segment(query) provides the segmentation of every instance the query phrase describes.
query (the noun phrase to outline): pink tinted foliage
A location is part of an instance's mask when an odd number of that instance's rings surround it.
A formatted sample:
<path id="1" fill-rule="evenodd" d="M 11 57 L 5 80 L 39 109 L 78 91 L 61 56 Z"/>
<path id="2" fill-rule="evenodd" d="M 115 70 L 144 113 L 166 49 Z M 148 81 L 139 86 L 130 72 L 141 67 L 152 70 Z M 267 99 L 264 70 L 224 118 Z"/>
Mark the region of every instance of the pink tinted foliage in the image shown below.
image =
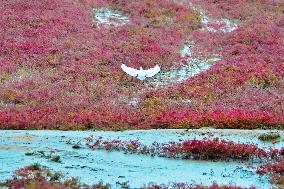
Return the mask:
<path id="1" fill-rule="evenodd" d="M 99 149 L 103 149 L 109 151 L 122 151 L 125 153 L 148 154 L 148 155 L 155 156 L 171 158 L 176 159 L 193 159 L 212 160 L 216 160 L 220 161 L 225 160 L 245 160 L 257 159 L 262 161 L 271 160 L 282 160 L 284 153 L 284 149 L 279 149 L 269 148 L 271 149 L 259 148 L 257 145 L 253 144 L 236 143 L 231 141 L 221 140 L 219 138 L 202 140 L 188 140 L 176 142 L 159 143 L 155 142 L 150 145 L 145 145 L 137 140 L 131 141 L 123 141 L 118 139 L 110 140 L 105 140 L 101 137 L 95 138 L 89 137 L 86 138 L 87 142 L 87 146 L 95 150 Z"/>
<path id="2" fill-rule="evenodd" d="M 92 186 L 78 183 L 80 182 L 75 178 L 67 179 L 63 180 L 61 173 L 53 173 L 49 170 L 50 169 L 44 168 L 38 164 L 33 164 L 33 165 L 22 168 L 16 171 L 15 172 L 13 179 L 9 179 L 5 182 L 0 184 L 4 187 L 16 189 L 29 188 L 54 189 L 68 189 L 72 188 L 73 189 L 103 189 L 108 188 L 108 185 L 105 185 L 101 183 L 96 184 Z"/>
<path id="3" fill-rule="evenodd" d="M 283 187 L 284 185 L 284 176 L 283 178 L 284 172 L 284 161 L 282 156 L 282 159 L 273 163 L 267 163 L 259 167 L 258 166 L 257 172 L 260 176 L 267 175 L 269 176 L 270 180 L 270 182 L 280 187 Z M 283 149 L 282 150 L 283 152 Z"/>
<path id="4" fill-rule="evenodd" d="M 0 29 L 0 120 L 0 129 L 82 129 L 101 128 L 105 129 L 180 128 L 211 126 L 218 128 L 283 128 L 284 86 L 284 43 L 283 1 L 262 0 L 254 1 L 243 0 L 215 1 L 185 0 L 177 2 L 172 0 L 159 1 L 155 0 L 132 1 L 118 0 L 97 1 L 85 0 L 60 1 L 56 0 L 23 1 L 17 0 L 4 0 L 0 6 Z M 191 40 L 195 43 L 194 54 L 206 57 L 218 54 L 223 58 L 213 64 L 211 69 L 174 86 L 152 88 L 149 80 L 144 83 L 130 77 L 121 71 L 120 65 L 124 63 L 135 68 L 150 68 L 157 64 L 166 72 L 186 61 L 179 55 L 184 43 Z M 202 26 L 200 14 L 188 6 L 190 2 L 206 10 L 206 14 L 218 18 L 236 19 L 238 29 L 228 33 L 199 30 Z M 118 27 L 101 24 L 95 18 L 94 8 L 106 8 L 118 10 L 129 17 L 129 22 Z M 191 103 L 183 103 L 189 99 Z"/>

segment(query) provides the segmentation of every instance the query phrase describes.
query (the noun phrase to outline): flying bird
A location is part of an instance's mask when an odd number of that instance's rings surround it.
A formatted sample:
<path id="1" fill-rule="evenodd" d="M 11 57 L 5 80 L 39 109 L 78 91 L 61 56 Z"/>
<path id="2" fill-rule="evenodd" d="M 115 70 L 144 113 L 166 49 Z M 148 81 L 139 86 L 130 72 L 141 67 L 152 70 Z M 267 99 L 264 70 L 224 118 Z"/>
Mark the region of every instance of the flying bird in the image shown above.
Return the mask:
<path id="1" fill-rule="evenodd" d="M 139 70 L 138 70 L 134 68 L 128 67 L 124 64 L 122 64 L 121 67 L 121 69 L 129 75 L 133 77 L 137 77 L 140 80 L 144 80 L 148 77 L 152 77 L 158 73 L 160 72 L 160 66 L 156 65 L 156 66 L 147 70 L 143 70 L 143 69 L 141 66 Z"/>

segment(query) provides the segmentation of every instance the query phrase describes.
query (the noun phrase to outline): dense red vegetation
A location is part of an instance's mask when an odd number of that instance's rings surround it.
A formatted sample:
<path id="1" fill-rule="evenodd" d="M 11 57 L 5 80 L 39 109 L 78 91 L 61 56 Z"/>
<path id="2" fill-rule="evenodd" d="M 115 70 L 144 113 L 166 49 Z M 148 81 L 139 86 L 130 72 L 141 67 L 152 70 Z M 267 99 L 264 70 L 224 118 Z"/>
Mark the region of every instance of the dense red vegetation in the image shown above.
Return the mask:
<path id="1" fill-rule="evenodd" d="M 0 129 L 50 128 L 77 129 L 102 128 L 107 129 L 138 128 L 180 128 L 210 126 L 222 128 L 236 128 L 283 127 L 284 123 L 284 60 L 283 56 L 284 52 L 284 1 L 264 0 L 251 1 L 247 0 L 215 1 L 186 0 L 180 1 L 166 0 L 162 1 L 156 0 L 130 1 L 122 0 L 62 0 L 40 0 L 36 1 L 3 0 L 0 5 Z M 211 69 L 175 86 L 151 87 L 150 81 L 143 82 L 130 78 L 120 70 L 120 65 L 124 63 L 135 68 L 148 68 L 159 63 L 163 71 L 182 65 L 180 51 L 184 43 L 190 39 L 196 44 L 195 52 L 204 56 L 215 54 L 221 55 L 222 59 L 214 64 Z M 218 18 L 235 18 L 239 26 L 237 30 L 229 33 L 198 30 L 202 27 L 199 14 L 188 6 L 188 1 L 207 10 L 208 15 Z M 93 8 L 106 7 L 119 10 L 129 16 L 130 22 L 118 27 L 98 25 Z M 187 99 L 191 99 L 190 105 L 183 102 Z M 133 100 L 137 100 L 137 104 L 128 104 Z"/>
<path id="2" fill-rule="evenodd" d="M 283 158 L 284 154 L 284 149 L 263 149 L 254 144 L 242 144 L 236 143 L 231 141 L 221 140 L 217 138 L 210 140 L 190 140 L 177 142 L 159 143 L 155 142 L 148 146 L 143 144 L 136 140 L 132 141 L 123 141 L 118 139 L 114 140 L 105 140 L 101 137 L 94 139 L 91 136 L 86 139 L 88 141 L 87 145 L 93 149 L 103 149 L 109 151 L 122 151 L 126 153 L 148 154 L 152 156 L 157 156 L 171 158 L 193 159 L 212 160 L 242 160 L 259 159 L 265 160 L 270 159 L 278 160 Z"/>
<path id="3" fill-rule="evenodd" d="M 282 186 L 283 188 L 284 184 L 284 160 L 282 157 L 282 160 L 277 161 L 273 163 L 268 163 L 263 165 L 258 168 L 257 173 L 262 176 L 264 175 L 268 175 L 270 177 L 270 181 L 274 184 L 280 185 L 280 187 Z"/>
<path id="4" fill-rule="evenodd" d="M 284 162 L 282 161 L 276 161 L 278 162 L 266 164 L 260 167 L 259 167 L 257 172 L 261 175 L 274 173 L 278 174 L 282 174 L 283 176 L 284 172 Z"/>
<path id="5" fill-rule="evenodd" d="M 8 180 L 2 185 L 10 189 L 105 189 L 109 187 L 107 186 L 102 184 L 98 184 L 91 186 L 80 184 L 77 179 L 73 178 L 62 181 L 61 174 L 59 173 L 53 173 L 48 170 L 49 169 L 43 168 L 39 165 L 36 164 L 31 166 L 25 167 L 16 171 L 14 175 L 14 179 Z"/>

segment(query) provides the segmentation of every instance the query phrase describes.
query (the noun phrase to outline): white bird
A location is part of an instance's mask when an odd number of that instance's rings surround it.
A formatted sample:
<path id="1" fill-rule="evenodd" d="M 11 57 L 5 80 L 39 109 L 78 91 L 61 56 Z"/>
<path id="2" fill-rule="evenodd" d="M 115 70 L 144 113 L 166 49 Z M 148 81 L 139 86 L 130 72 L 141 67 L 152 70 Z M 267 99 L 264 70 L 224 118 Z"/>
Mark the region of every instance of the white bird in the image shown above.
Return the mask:
<path id="1" fill-rule="evenodd" d="M 143 80 L 147 78 L 148 77 L 152 77 L 158 73 L 160 72 L 160 66 L 157 65 L 153 68 L 151 68 L 147 70 L 143 70 L 143 69 L 141 66 L 139 70 L 138 70 L 134 68 L 128 67 L 124 64 L 122 64 L 121 67 L 122 70 L 131 76 L 136 77 L 140 80 Z"/>

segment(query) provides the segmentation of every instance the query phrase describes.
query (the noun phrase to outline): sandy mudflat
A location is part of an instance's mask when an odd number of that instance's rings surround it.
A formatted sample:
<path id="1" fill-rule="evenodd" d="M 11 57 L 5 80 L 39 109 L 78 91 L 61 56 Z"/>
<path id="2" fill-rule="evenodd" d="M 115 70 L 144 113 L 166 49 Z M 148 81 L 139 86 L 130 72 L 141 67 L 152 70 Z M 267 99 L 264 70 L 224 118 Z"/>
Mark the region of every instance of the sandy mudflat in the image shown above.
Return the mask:
<path id="1" fill-rule="evenodd" d="M 218 137 L 222 139 L 230 140 L 243 143 L 255 143 L 262 147 L 283 147 L 283 131 L 273 131 L 280 133 L 282 137 L 280 141 L 274 144 L 270 143 L 264 143 L 258 140 L 258 136 L 262 133 L 269 132 L 266 130 L 221 130 L 206 128 L 194 130 L 137 130 L 117 132 L 105 131 L 26 131 L 8 131 L 4 130 L 0 131 L 0 170 L 1 180 L 11 177 L 13 172 L 19 168 L 38 162 L 51 168 L 52 170 L 61 172 L 68 177 L 72 176 L 79 177 L 81 181 L 89 184 L 93 184 L 101 180 L 105 183 L 111 184 L 113 188 L 120 188 L 119 183 L 127 182 L 133 188 L 141 187 L 145 184 L 152 182 L 158 184 L 167 184 L 173 182 L 183 182 L 208 185 L 215 181 L 219 184 L 235 184 L 246 187 L 253 185 L 263 188 L 271 188 L 267 178 L 259 178 L 254 169 L 246 168 L 246 163 L 236 162 L 220 162 L 185 160 L 175 160 L 157 157 L 152 157 L 145 155 L 125 154 L 122 152 L 108 152 L 101 150 L 91 150 L 85 146 L 83 141 L 80 149 L 73 149 L 71 144 L 74 144 L 86 137 L 91 135 L 97 137 L 101 136 L 105 139 L 138 140 L 142 143 L 147 145 L 155 141 L 161 143 L 171 141 L 212 138 Z M 47 155 L 58 155 L 61 159 L 61 163 L 53 162 L 45 158 L 37 156 L 25 156 L 26 152 L 42 151 Z"/>

